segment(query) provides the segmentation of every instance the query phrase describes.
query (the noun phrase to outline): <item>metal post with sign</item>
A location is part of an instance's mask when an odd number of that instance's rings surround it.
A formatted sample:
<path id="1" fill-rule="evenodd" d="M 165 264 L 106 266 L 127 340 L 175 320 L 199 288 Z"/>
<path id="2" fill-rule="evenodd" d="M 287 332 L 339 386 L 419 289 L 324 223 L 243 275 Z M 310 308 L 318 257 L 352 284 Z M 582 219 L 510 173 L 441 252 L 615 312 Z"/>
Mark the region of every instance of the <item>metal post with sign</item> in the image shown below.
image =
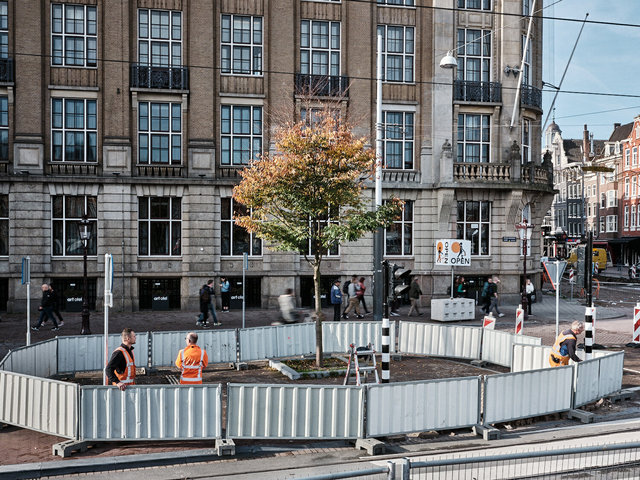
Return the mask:
<path id="1" fill-rule="evenodd" d="M 26 294 L 26 345 L 29 346 L 30 344 L 30 257 L 23 257 L 22 262 L 21 283 L 27 287 Z"/>
<path id="2" fill-rule="evenodd" d="M 454 298 L 454 266 L 470 266 L 471 260 L 471 243 L 469 240 L 447 239 L 443 239 L 436 242 L 435 257 L 434 265 L 438 266 L 443 265 L 449 265 L 451 268 L 451 286 L 450 297 Z"/>
<path id="3" fill-rule="evenodd" d="M 112 255 L 107 253 L 105 256 L 105 272 L 104 295 L 104 362 L 106 367 L 109 360 L 109 355 L 108 334 L 109 330 L 108 326 L 109 320 L 109 308 L 113 307 L 113 297 L 112 293 L 113 283 L 113 262 Z M 106 369 L 103 369 L 103 384 L 107 385 Z"/>
<path id="4" fill-rule="evenodd" d="M 556 338 L 559 336 L 559 304 L 560 282 L 564 271 L 567 265 L 566 261 L 557 260 L 553 262 L 544 261 L 543 265 L 545 269 L 552 286 L 556 293 Z"/>
<path id="5" fill-rule="evenodd" d="M 242 294 L 242 328 L 245 329 L 245 316 L 246 294 L 246 272 L 248 268 L 248 253 L 244 251 L 243 256 L 243 261 Z"/>

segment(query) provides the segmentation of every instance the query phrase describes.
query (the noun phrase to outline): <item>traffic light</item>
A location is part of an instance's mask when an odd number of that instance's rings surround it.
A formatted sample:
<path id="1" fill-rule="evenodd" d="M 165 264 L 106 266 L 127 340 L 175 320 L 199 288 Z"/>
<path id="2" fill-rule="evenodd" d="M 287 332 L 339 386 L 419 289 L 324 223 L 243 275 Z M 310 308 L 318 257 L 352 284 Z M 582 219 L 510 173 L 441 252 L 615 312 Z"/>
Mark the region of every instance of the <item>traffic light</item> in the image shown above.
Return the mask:
<path id="1" fill-rule="evenodd" d="M 410 269 L 406 269 L 402 266 L 394 264 L 392 270 L 392 274 L 390 277 L 392 283 L 392 287 L 391 289 L 392 295 L 396 298 L 402 295 L 409 290 L 410 286 L 408 284 L 409 279 L 411 271 Z"/>

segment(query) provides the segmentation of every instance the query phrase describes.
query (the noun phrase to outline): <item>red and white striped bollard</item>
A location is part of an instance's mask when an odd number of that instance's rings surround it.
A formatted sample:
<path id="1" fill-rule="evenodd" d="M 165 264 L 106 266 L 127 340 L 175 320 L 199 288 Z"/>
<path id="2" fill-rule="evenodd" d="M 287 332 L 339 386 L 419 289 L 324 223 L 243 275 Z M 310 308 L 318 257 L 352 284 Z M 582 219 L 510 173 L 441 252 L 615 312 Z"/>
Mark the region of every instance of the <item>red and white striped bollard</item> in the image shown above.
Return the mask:
<path id="1" fill-rule="evenodd" d="M 524 334 L 523 333 L 524 309 L 523 311 L 522 306 L 520 304 L 516 310 L 515 334 L 520 335 Z"/>
<path id="2" fill-rule="evenodd" d="M 640 302 L 638 303 L 637 303 L 634 309 L 634 320 L 633 339 L 632 343 L 640 344 Z"/>
<path id="3" fill-rule="evenodd" d="M 496 319 L 491 312 L 488 315 L 484 316 L 483 321 L 483 325 L 482 325 L 484 329 L 493 330 L 495 330 L 495 327 Z"/>

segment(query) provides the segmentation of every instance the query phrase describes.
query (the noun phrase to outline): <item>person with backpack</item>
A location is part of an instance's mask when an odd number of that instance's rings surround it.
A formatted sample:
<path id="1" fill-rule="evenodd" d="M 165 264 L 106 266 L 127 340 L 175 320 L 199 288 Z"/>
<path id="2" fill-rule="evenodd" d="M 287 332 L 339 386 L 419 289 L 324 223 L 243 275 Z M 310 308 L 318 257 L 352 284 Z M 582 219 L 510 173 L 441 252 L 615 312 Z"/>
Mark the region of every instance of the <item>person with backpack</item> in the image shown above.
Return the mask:
<path id="1" fill-rule="evenodd" d="M 200 314 L 197 318 L 196 325 L 200 327 L 207 327 L 208 325 L 207 318 L 208 320 L 208 314 L 211 297 L 210 291 L 208 285 L 204 284 L 199 291 L 199 298 Z"/>
<path id="2" fill-rule="evenodd" d="M 358 292 L 360 289 L 360 285 L 357 276 L 353 275 L 349 284 L 348 291 L 349 297 L 349 301 L 347 309 L 343 312 L 343 318 L 348 319 L 348 314 L 351 310 L 355 309 L 356 314 L 359 319 L 363 318 L 363 315 L 361 314 L 359 304 L 360 304 L 360 300 L 358 296 Z"/>
<path id="3" fill-rule="evenodd" d="M 357 292 L 357 295 L 362 306 L 364 310 L 365 314 L 369 314 L 369 311 L 366 304 L 364 294 L 366 290 L 365 283 L 364 285 L 365 279 L 365 277 L 360 277 L 359 280 L 359 284 L 360 288 Z"/>
<path id="4" fill-rule="evenodd" d="M 340 279 L 335 279 L 330 292 L 330 299 L 334 309 L 334 316 L 333 321 L 340 321 L 341 313 L 340 315 L 341 310 L 342 300 L 342 292 L 340 288 L 340 283 L 341 283 Z"/>
<path id="5" fill-rule="evenodd" d="M 349 305 L 349 286 L 351 282 L 350 280 L 346 280 L 342 288 L 343 297 L 345 301 L 344 309 L 343 309 L 342 313 L 343 319 L 345 314 L 345 313 Z"/>

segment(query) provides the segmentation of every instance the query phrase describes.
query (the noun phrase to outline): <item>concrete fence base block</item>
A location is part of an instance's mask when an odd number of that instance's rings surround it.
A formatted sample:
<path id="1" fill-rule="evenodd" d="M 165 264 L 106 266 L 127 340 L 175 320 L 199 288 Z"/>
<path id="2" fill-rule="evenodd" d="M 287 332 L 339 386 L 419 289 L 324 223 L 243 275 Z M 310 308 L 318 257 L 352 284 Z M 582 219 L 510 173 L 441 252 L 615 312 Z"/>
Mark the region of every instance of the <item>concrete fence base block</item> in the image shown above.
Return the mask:
<path id="1" fill-rule="evenodd" d="M 374 438 L 360 438 L 356 440 L 355 449 L 361 449 L 366 450 L 369 455 L 380 455 L 385 453 L 386 447 L 384 443 Z"/>
<path id="2" fill-rule="evenodd" d="M 296 371 L 277 360 L 269 360 L 269 367 L 277 370 L 292 380 L 296 380 L 300 379 L 301 375 Z"/>
<path id="3" fill-rule="evenodd" d="M 476 425 L 472 427 L 472 430 L 475 435 L 482 436 L 484 441 L 496 440 L 500 439 L 501 435 L 499 430 L 495 428 L 490 426 L 480 425 Z"/>
<path id="4" fill-rule="evenodd" d="M 487 365 L 487 362 L 482 360 L 473 360 L 469 363 L 472 365 L 478 367 L 483 367 Z"/>
<path id="5" fill-rule="evenodd" d="M 574 418 L 579 420 L 583 423 L 593 423 L 595 418 L 595 414 L 581 410 L 577 409 L 573 409 L 568 411 L 568 418 Z"/>
<path id="6" fill-rule="evenodd" d="M 391 360 L 396 361 L 402 361 L 402 355 L 400 354 L 392 354 L 391 356 Z"/>
<path id="7" fill-rule="evenodd" d="M 95 443 L 77 440 L 69 440 L 52 445 L 52 454 L 55 456 L 59 456 L 63 458 L 67 458 L 74 452 L 78 452 L 82 453 L 86 452 L 89 446 L 95 445 Z"/>
<path id="8" fill-rule="evenodd" d="M 610 401 L 614 403 L 618 401 L 630 400 L 633 396 L 635 392 L 631 390 L 628 390 L 624 389 L 619 392 L 609 395 L 607 397 Z"/>
<path id="9" fill-rule="evenodd" d="M 237 371 L 246 370 L 248 369 L 248 366 L 246 362 L 238 362 L 235 364 L 235 368 Z"/>
<path id="10" fill-rule="evenodd" d="M 216 439 L 215 444 L 215 448 L 218 456 L 223 456 L 228 455 L 232 456 L 235 455 L 235 444 L 232 439 L 220 438 L 221 439 Z"/>

